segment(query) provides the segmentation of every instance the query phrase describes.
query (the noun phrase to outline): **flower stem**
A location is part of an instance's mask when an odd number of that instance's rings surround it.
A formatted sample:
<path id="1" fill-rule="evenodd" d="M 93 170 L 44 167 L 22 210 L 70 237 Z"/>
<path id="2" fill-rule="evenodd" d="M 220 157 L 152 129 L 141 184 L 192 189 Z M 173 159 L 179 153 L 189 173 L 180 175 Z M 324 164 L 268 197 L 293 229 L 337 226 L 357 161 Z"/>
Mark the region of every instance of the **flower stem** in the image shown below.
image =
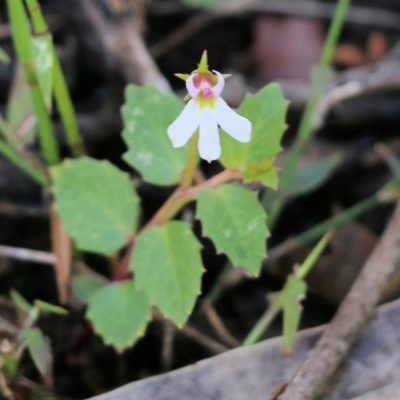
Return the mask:
<path id="1" fill-rule="evenodd" d="M 208 188 L 212 188 L 231 180 L 240 179 L 242 178 L 242 172 L 231 170 L 224 170 L 224 171 L 205 181 L 197 185 L 186 188 L 179 185 L 177 188 L 158 211 L 150 220 L 147 224 L 142 227 L 138 234 L 139 236 L 145 230 L 155 226 L 160 225 L 172 219 L 186 204 L 195 199 L 200 192 Z M 121 261 L 117 269 L 116 277 L 125 276 L 133 249 L 135 237 L 132 237 L 129 242 L 126 255 Z M 193 174 L 194 174 L 195 169 L 193 169 Z"/>
<path id="2" fill-rule="evenodd" d="M 188 159 L 186 167 L 181 178 L 180 183 L 181 188 L 186 188 L 190 187 L 193 181 L 194 175 L 196 171 L 199 159 L 197 148 L 198 144 L 198 139 L 199 135 L 198 129 L 189 141 L 189 146 Z"/>
<path id="3" fill-rule="evenodd" d="M 191 201 L 195 200 L 197 196 L 201 191 L 218 186 L 228 181 L 242 178 L 242 172 L 227 169 L 204 182 L 192 187 L 186 188 L 179 186 L 147 224 L 141 229 L 141 233 L 144 230 L 154 226 L 163 224 L 173 218 L 183 207 L 185 205 Z"/>

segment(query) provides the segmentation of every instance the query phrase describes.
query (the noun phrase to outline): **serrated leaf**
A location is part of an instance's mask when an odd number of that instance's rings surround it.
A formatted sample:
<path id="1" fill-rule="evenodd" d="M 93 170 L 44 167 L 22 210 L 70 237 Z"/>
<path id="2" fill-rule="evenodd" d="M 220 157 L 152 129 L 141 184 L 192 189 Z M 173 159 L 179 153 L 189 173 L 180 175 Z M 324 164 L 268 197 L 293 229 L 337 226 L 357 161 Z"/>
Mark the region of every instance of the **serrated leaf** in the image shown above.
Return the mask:
<path id="1" fill-rule="evenodd" d="M 32 37 L 31 42 L 32 55 L 40 88 L 48 111 L 51 108 L 53 79 L 53 40 L 51 34 L 49 34 Z"/>
<path id="2" fill-rule="evenodd" d="M 266 186 L 272 185 L 276 186 L 276 178 L 271 178 L 270 163 L 281 149 L 280 143 L 282 136 L 286 128 L 285 118 L 288 102 L 284 99 L 282 91 L 278 84 L 270 84 L 265 87 L 255 94 L 247 97 L 240 106 L 237 112 L 241 115 L 249 119 L 252 123 L 252 136 L 249 143 L 239 143 L 224 132 L 221 136 L 222 155 L 220 161 L 227 168 L 235 169 L 244 172 L 245 179 L 259 180 Z"/>
<path id="3" fill-rule="evenodd" d="M 107 161 L 100 161 L 85 157 L 78 160 L 67 160 L 58 168 L 53 170 L 54 186 L 54 191 L 56 198 L 56 208 L 62 220 L 65 231 L 76 241 L 78 247 L 84 250 L 110 255 L 125 244 L 129 236 L 133 234 L 137 225 L 139 199 L 127 174 L 121 171 Z"/>
<path id="4" fill-rule="evenodd" d="M 24 331 L 24 336 L 26 340 L 29 351 L 35 364 L 42 376 L 45 376 L 49 371 L 52 361 L 51 351 L 50 350 L 41 331 L 37 328 L 31 328 Z"/>
<path id="5" fill-rule="evenodd" d="M 336 169 L 340 163 L 341 159 L 340 155 L 334 155 L 315 161 L 303 167 L 299 167 L 296 171 L 293 180 L 288 186 L 281 185 L 280 190 L 287 195 L 294 196 L 303 195 L 315 190 L 326 182 Z"/>
<path id="6" fill-rule="evenodd" d="M 262 182 L 266 186 L 271 188 L 276 189 L 278 185 L 278 178 L 277 171 L 274 165 L 275 158 L 271 159 L 266 159 L 258 163 L 249 163 L 246 169 L 243 174 L 244 182 L 250 182 L 258 180 Z"/>
<path id="7" fill-rule="evenodd" d="M 302 309 L 300 302 L 306 291 L 306 285 L 303 280 L 294 275 L 289 275 L 288 279 L 283 290 L 284 299 L 283 308 L 284 315 L 283 320 L 284 325 L 283 330 L 285 350 L 289 354 L 291 350 L 295 339 L 295 336 L 299 326 Z"/>
<path id="8" fill-rule="evenodd" d="M 3 63 L 9 63 L 11 61 L 10 58 L 6 52 L 0 47 L 0 62 Z"/>
<path id="9" fill-rule="evenodd" d="M 68 310 L 67 310 L 62 307 L 58 306 L 45 302 L 41 300 L 35 300 L 34 303 L 36 307 L 44 311 L 52 312 L 53 313 L 57 314 L 64 315 L 68 313 Z"/>
<path id="10" fill-rule="evenodd" d="M 211 238 L 215 244 L 218 251 L 226 254 L 235 266 L 240 266 L 255 274 L 258 273 L 261 263 L 266 254 L 266 240 L 269 234 L 266 224 L 266 214 L 257 198 L 257 194 L 235 183 L 221 185 L 217 188 L 204 190 L 198 195 L 197 211 L 196 218 L 201 219 L 203 234 Z"/>
<path id="11" fill-rule="evenodd" d="M 184 324 L 194 305 L 197 295 L 200 294 L 201 278 L 203 271 L 200 254 L 201 246 L 190 229 L 190 225 L 184 222 L 172 221 L 160 226 L 149 228 L 137 237 L 130 265 L 130 269 L 134 271 L 137 284 L 146 291 L 151 304 L 157 306 L 162 312 L 179 326 Z"/>
<path id="12" fill-rule="evenodd" d="M 144 291 L 138 289 L 133 281 L 125 281 L 107 285 L 98 290 L 90 299 L 87 313 L 87 317 L 92 323 L 96 332 L 101 335 L 105 343 L 110 344 L 119 350 L 122 350 L 132 345 L 139 337 L 143 335 L 146 327 L 151 317 L 151 315 L 148 301 Z"/>
<path id="13" fill-rule="evenodd" d="M 87 275 L 76 275 L 72 277 L 71 283 L 72 289 L 76 297 L 85 303 L 89 301 L 92 295 L 105 285 L 105 282 L 102 281 L 93 276 Z"/>
<path id="14" fill-rule="evenodd" d="M 28 301 L 18 292 L 14 289 L 13 288 L 10 292 L 10 296 L 13 301 L 15 304 L 20 310 L 25 312 L 29 314 L 31 312 L 32 308 L 32 307 Z"/>
<path id="15" fill-rule="evenodd" d="M 125 92 L 126 102 L 122 109 L 122 115 L 124 122 L 123 137 L 128 147 L 128 152 L 124 154 L 124 159 L 142 174 L 143 179 L 148 182 L 159 185 L 172 185 L 178 182 L 187 162 L 188 150 L 187 146 L 177 149 L 173 148 L 167 134 L 167 128 L 183 109 L 183 103 L 173 95 L 158 92 L 154 87 L 150 86 L 139 87 L 134 85 L 128 85 Z"/>

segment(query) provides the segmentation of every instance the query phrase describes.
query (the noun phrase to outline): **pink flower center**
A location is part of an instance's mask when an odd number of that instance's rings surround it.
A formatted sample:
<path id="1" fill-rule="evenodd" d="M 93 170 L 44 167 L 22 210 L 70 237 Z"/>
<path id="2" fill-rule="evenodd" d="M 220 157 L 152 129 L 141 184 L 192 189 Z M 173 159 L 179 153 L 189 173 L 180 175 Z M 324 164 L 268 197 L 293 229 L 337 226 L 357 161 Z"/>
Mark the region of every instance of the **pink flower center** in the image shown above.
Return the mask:
<path id="1" fill-rule="evenodd" d="M 200 89 L 204 98 L 209 98 L 214 96 L 213 89 L 211 74 L 200 74 L 200 73 L 195 76 L 194 80 L 194 84 L 196 88 Z"/>

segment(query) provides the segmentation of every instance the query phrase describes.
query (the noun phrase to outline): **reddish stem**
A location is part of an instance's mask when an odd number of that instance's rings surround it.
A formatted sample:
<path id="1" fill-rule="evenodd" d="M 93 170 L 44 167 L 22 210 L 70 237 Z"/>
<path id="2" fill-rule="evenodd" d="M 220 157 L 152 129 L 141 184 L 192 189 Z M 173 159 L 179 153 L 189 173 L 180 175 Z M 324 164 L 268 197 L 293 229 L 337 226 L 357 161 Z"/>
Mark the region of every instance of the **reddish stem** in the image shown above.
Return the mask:
<path id="1" fill-rule="evenodd" d="M 119 262 L 117 266 L 111 279 L 114 282 L 123 281 L 131 277 L 132 273 L 129 269 L 129 265 L 131 256 L 133 251 L 135 241 L 135 237 L 133 235 L 129 240 L 127 244 L 127 248 L 125 253 L 121 260 Z"/>
<path id="2" fill-rule="evenodd" d="M 187 188 L 183 186 L 178 186 L 177 188 L 157 212 L 150 220 L 139 232 L 138 235 L 149 228 L 165 223 L 171 219 L 188 203 L 196 199 L 197 195 L 202 191 L 206 189 L 213 188 L 231 180 L 240 179 L 243 177 L 241 172 L 234 170 L 227 169 L 208 180 L 197 185 Z M 114 281 L 119 281 L 127 279 L 131 276 L 131 272 L 129 269 L 129 264 L 134 245 L 134 237 L 131 237 L 128 243 L 128 247 L 124 256 L 119 263 L 112 279 Z"/>

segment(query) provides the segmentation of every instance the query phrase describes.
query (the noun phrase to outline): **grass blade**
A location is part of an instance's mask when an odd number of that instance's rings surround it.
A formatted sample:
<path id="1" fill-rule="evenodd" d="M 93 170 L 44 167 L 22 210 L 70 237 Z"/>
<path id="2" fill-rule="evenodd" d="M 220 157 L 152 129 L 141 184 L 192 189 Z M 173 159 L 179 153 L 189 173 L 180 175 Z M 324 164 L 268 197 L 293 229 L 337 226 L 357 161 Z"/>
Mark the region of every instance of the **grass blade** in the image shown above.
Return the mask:
<path id="1" fill-rule="evenodd" d="M 86 153 L 79 129 L 74 109 L 64 74 L 61 67 L 61 64 L 55 49 L 54 44 L 52 44 L 52 60 L 53 58 L 52 78 L 54 95 L 66 133 L 68 143 L 74 156 L 78 157 Z M 45 36 L 51 38 L 49 31 L 41 10 L 40 5 L 37 0 L 25 0 L 29 13 L 32 19 L 35 33 L 41 37 Z"/>
<path id="2" fill-rule="evenodd" d="M 22 0 L 7 0 L 8 9 L 12 32 L 14 45 L 19 59 L 23 66 L 26 78 L 31 90 L 31 96 L 38 122 L 40 140 L 45 159 L 48 165 L 57 165 L 60 161 L 60 157 L 51 120 L 46 107 L 37 76 L 33 60 L 31 49 L 31 40 L 32 36 L 30 30 L 29 20 L 26 14 Z"/>

